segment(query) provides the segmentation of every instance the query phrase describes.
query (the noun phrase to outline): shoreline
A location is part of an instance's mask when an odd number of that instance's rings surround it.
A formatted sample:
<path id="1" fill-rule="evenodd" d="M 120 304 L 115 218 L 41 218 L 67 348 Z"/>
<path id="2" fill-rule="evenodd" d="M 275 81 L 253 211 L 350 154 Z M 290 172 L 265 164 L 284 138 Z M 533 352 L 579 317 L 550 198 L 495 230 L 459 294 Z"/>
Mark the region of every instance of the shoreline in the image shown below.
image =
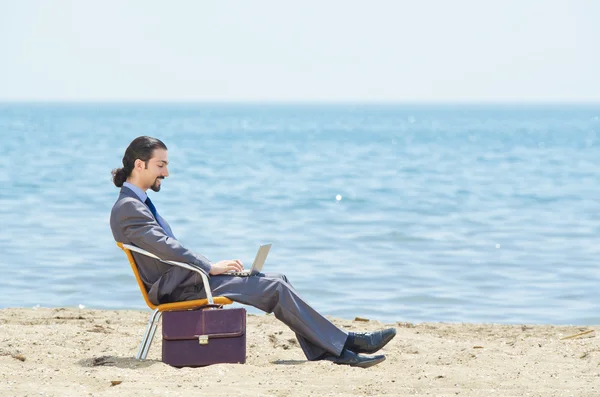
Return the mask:
<path id="1" fill-rule="evenodd" d="M 388 358 L 377 366 L 367 369 L 335 365 L 327 361 L 307 362 L 292 331 L 271 315 L 247 314 L 247 358 L 245 364 L 220 364 L 207 367 L 176 369 L 161 363 L 161 329 L 159 325 L 146 362 L 134 359 L 150 310 L 106 310 L 67 308 L 7 308 L 0 311 L 0 396 L 117 396 L 154 395 L 185 396 L 203 394 L 214 396 L 246 395 L 253 396 L 321 396 L 407 395 L 512 396 L 600 396 L 600 326 L 526 325 L 449 323 L 423 323 L 360 321 L 330 318 L 333 323 L 349 331 L 368 331 L 390 326 L 396 327 L 398 334 L 381 352 Z"/>

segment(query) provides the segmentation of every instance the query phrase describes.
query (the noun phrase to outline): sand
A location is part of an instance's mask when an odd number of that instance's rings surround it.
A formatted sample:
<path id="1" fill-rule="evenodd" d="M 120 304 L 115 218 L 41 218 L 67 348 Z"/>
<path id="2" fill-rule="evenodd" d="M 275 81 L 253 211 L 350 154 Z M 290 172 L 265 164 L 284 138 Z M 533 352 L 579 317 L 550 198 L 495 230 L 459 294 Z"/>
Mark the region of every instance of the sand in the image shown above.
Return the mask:
<path id="1" fill-rule="evenodd" d="M 349 330 L 373 330 L 389 326 L 397 327 L 398 336 L 381 351 L 388 357 L 385 362 L 369 369 L 341 366 L 325 361 L 307 362 L 291 331 L 271 315 L 248 315 L 247 364 L 220 364 L 207 367 L 178 369 L 167 366 L 160 361 L 161 348 L 160 327 L 146 361 L 136 361 L 134 357 L 150 311 L 121 311 L 62 308 L 52 309 L 0 309 L 0 396 L 256 396 L 408 396 L 419 395 L 442 396 L 600 396 L 600 364 L 599 327 L 428 323 L 412 324 L 403 322 L 384 324 L 379 322 L 332 319 L 335 324 Z M 560 340 L 565 337 L 589 330 L 595 331 L 578 337 Z"/>

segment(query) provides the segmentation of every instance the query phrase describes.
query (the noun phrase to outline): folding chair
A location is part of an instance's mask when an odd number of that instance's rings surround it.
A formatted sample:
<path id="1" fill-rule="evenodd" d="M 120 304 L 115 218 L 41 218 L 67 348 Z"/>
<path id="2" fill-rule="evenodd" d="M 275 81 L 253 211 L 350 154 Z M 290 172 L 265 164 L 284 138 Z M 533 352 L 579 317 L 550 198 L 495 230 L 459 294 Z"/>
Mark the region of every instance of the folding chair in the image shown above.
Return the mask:
<path id="1" fill-rule="evenodd" d="M 202 306 L 215 304 L 222 305 L 234 303 L 226 297 L 215 297 L 213 298 L 207 276 L 203 270 L 195 266 L 186 263 L 163 260 L 157 256 L 136 246 L 117 242 L 117 246 L 125 252 L 145 301 L 149 308 L 153 310 L 151 314 L 136 357 L 137 360 L 144 360 L 147 355 L 154 337 L 158 323 L 163 311 L 173 311 L 194 309 Z M 155 305 L 150 302 L 145 286 L 141 279 L 132 251 L 154 258 L 171 265 L 182 267 L 195 272 L 199 273 L 202 278 L 207 299 L 203 299 L 177 302 Z"/>

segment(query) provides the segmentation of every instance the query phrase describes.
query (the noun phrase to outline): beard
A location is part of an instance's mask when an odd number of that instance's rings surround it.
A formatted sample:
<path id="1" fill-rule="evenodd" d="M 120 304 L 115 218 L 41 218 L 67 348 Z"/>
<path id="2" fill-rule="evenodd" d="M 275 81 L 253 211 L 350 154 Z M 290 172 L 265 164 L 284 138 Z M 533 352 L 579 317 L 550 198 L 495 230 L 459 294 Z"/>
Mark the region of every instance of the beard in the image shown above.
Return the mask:
<path id="1" fill-rule="evenodd" d="M 159 192 L 161 188 L 161 185 L 159 181 L 163 179 L 164 178 L 157 178 L 154 183 L 150 188 L 152 190 L 156 192 Z"/>

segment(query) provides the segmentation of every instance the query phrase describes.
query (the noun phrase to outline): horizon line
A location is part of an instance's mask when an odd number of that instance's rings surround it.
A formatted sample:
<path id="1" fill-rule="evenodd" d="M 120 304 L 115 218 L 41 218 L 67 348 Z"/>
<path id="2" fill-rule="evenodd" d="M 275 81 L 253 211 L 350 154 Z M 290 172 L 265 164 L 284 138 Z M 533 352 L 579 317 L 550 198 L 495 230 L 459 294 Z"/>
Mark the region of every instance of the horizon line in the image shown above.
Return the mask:
<path id="1" fill-rule="evenodd" d="M 595 105 L 600 105 L 600 98 L 596 99 L 527 99 L 523 100 L 511 99 L 472 99 L 450 100 L 412 100 L 402 99 L 394 100 L 384 99 L 380 100 L 368 99 L 364 100 L 356 99 L 269 99 L 231 99 L 227 100 L 211 99 L 94 99 L 20 99 L 0 98 L 0 104 L 4 105 L 17 104 L 160 104 L 200 104 L 215 105 L 224 104 L 262 105 L 266 104 L 275 105 L 300 105 L 304 104 L 335 105 L 339 104 L 356 105 L 479 105 Z"/>

